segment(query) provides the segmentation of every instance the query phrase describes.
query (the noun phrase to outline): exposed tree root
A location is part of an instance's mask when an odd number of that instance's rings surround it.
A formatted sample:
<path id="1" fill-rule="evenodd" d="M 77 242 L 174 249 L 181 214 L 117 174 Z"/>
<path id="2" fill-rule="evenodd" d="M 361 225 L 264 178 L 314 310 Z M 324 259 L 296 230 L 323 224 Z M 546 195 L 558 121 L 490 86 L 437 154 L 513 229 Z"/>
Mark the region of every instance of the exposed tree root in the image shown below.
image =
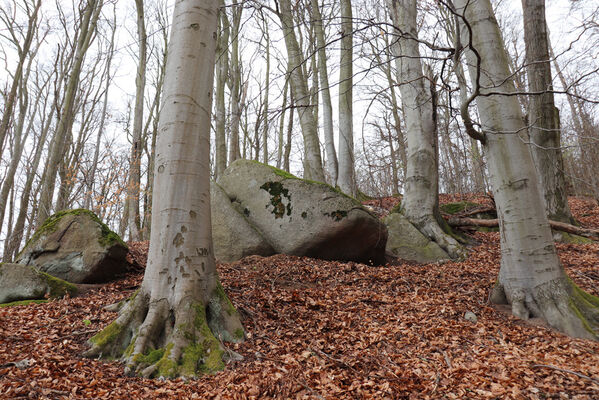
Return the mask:
<path id="1" fill-rule="evenodd" d="M 457 238 L 452 235 L 445 232 L 441 227 L 437 220 L 432 216 L 427 218 L 423 218 L 416 222 L 410 219 L 411 222 L 426 236 L 438 244 L 451 258 L 456 260 L 465 259 L 467 255 L 467 250 L 459 243 Z"/>
<path id="2" fill-rule="evenodd" d="M 126 363 L 126 372 L 144 377 L 161 377 L 172 378 L 180 376 L 193 377 L 203 373 L 211 373 L 223 369 L 225 354 L 222 341 L 235 342 L 243 341 L 244 333 L 237 312 L 230 302 L 219 283 L 205 304 L 197 299 L 189 297 L 182 298 L 176 306 L 171 306 L 166 298 L 152 300 L 150 296 L 141 292 L 129 299 L 121 309 L 117 319 L 88 341 L 92 347 L 84 354 L 89 357 L 117 358 Z"/>
<path id="3" fill-rule="evenodd" d="M 563 278 L 556 279 L 531 288 L 509 288 L 498 281 L 493 288 L 490 295 L 490 302 L 497 304 L 511 304 L 513 315 L 526 320 L 531 317 L 538 317 L 544 319 L 552 327 L 570 336 L 590 339 L 599 340 L 599 298 L 585 292 L 577 286 L 564 274 Z"/>

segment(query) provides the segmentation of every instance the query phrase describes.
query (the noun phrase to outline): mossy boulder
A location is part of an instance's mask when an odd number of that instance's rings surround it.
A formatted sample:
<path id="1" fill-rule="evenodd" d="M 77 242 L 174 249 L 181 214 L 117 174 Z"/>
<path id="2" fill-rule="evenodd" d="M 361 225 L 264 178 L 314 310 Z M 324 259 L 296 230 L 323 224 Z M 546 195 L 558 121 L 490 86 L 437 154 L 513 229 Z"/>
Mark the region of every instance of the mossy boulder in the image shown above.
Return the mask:
<path id="1" fill-rule="evenodd" d="M 4 263 L 0 265 L 0 303 L 20 302 L 24 300 L 31 300 L 62 297 L 68 294 L 72 296 L 77 293 L 77 289 L 75 285 L 69 283 L 40 271 L 33 267 L 20 264 Z"/>
<path id="2" fill-rule="evenodd" d="M 268 256 L 274 254 L 274 249 L 266 240 L 258 229 L 249 222 L 246 216 L 250 211 L 242 209 L 238 202 L 231 202 L 228 196 L 218 184 L 211 182 L 211 212 L 214 253 L 218 260 L 224 262 L 230 262 L 238 260 L 249 255 L 253 255 Z"/>
<path id="3" fill-rule="evenodd" d="M 99 283 L 108 281 L 125 272 L 127 267 L 126 258 L 128 248 L 118 235 L 110 230 L 93 212 L 83 209 L 62 211 L 48 218 L 27 243 L 17 257 L 16 262 L 20 264 L 31 265 L 48 274 L 72 283 Z"/>
<path id="4" fill-rule="evenodd" d="M 312 257 L 331 260 L 354 261 L 379 264 L 384 262 L 387 237 L 387 228 L 355 199 L 326 184 L 302 179 L 270 166 L 253 161 L 237 160 L 223 173 L 218 182 L 233 203 L 241 210 L 247 219 L 264 237 L 277 253 Z"/>
<path id="5" fill-rule="evenodd" d="M 422 234 L 416 227 L 411 224 L 405 216 L 399 213 L 393 213 L 382 219 L 386 225 L 389 233 L 389 237 L 387 242 L 386 251 L 396 257 L 406 260 L 424 264 L 450 260 L 450 256 L 436 243 L 432 241 Z"/>

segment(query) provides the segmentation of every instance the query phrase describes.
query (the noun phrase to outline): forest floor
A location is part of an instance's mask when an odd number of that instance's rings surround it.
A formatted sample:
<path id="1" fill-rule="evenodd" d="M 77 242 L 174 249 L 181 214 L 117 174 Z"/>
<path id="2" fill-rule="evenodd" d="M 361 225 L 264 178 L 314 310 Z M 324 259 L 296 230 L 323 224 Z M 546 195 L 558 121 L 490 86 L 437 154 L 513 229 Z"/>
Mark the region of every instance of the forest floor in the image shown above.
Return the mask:
<path id="1" fill-rule="evenodd" d="M 87 339 L 114 319 L 116 315 L 102 307 L 128 297 L 140 284 L 143 275 L 137 273 L 79 296 L 35 305 L 0 308 L 0 399 L 69 399 L 188 399 L 303 398 L 326 399 L 441 399 L 599 399 L 599 342 L 572 339 L 538 323 L 519 320 L 488 303 L 486 299 L 499 269 L 498 233 L 475 233 L 477 242 L 466 262 L 422 265 L 402 263 L 376 267 L 279 255 L 266 258 L 249 257 L 235 263 L 219 265 L 219 273 L 224 287 L 242 316 L 247 335 L 245 342 L 231 347 L 245 359 L 229 363 L 224 371 L 194 380 L 153 380 L 124 376 L 122 363 L 81 358 Z M 559 254 L 569 274 L 578 285 L 599 296 L 599 244 L 573 245 L 558 244 Z M 585 226 L 599 228 L 599 206 L 587 199 L 571 199 L 572 212 Z M 147 243 L 132 244 L 134 257 L 142 260 L 147 250 Z M 384 199 L 375 204 L 385 210 L 393 205 L 394 199 Z M 463 319 L 468 310 L 478 317 L 476 324 Z M 442 195 L 442 202 L 465 199 Z M 482 202 L 489 200 L 469 195 L 468 200 Z M 28 359 L 20 368 L 11 363 Z"/>

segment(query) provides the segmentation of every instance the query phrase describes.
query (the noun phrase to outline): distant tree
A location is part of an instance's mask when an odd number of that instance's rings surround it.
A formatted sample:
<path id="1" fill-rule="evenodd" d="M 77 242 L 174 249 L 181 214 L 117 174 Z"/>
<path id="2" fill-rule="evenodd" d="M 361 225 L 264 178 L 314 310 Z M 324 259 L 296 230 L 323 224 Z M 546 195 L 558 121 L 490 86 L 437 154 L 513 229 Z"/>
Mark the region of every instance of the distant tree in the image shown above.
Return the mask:
<path id="1" fill-rule="evenodd" d="M 453 258 L 461 257 L 466 253 L 457 240 L 445 231 L 449 229 L 444 222 L 439 212 L 438 197 L 438 147 L 434 85 L 431 72 L 425 75 L 418 46 L 417 15 L 416 0 L 387 0 L 393 22 L 397 29 L 397 34 L 401 36 L 396 42 L 398 79 L 407 134 L 407 170 L 405 180 L 405 190 L 402 205 L 405 216 L 422 232 L 433 240 Z"/>
<path id="2" fill-rule="evenodd" d="M 528 112 L 529 132 L 532 153 L 540 180 L 540 185 L 543 195 L 545 208 L 549 219 L 569 223 L 574 222 L 568 203 L 564 166 L 561 148 L 561 139 L 560 116 L 554 100 L 550 61 L 547 25 L 545 15 L 545 0 L 522 0 L 524 23 L 524 35 L 526 50 L 526 64 L 529 92 Z"/>
<path id="3" fill-rule="evenodd" d="M 151 237 L 147 268 L 140 289 L 122 308 L 117 319 L 90 340 L 92 347 L 86 354 L 119 357 L 126 362 L 128 369 L 143 376 L 195 376 L 202 372 L 212 372 L 223 368 L 224 352 L 220 341 L 240 341 L 245 336 L 238 315 L 219 282 L 213 250 L 210 214 L 210 122 L 215 59 L 218 0 L 178 0 L 175 4 L 164 86 L 164 105 L 160 113 L 160 126 L 157 139 Z"/>

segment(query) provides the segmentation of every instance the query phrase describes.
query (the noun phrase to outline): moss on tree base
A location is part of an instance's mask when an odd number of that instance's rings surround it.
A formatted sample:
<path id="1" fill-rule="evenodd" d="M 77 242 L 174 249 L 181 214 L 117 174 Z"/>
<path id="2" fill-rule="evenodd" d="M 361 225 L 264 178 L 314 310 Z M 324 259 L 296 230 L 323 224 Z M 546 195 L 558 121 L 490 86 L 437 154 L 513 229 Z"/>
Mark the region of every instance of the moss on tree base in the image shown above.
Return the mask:
<path id="1" fill-rule="evenodd" d="M 116 358 L 125 362 L 127 373 L 148 377 L 174 378 L 179 377 L 195 377 L 202 374 L 211 374 L 223 369 L 225 365 L 225 353 L 222 342 L 241 342 L 244 338 L 244 332 L 237 312 L 221 285 L 217 283 L 207 302 L 192 301 L 185 298 L 174 307 L 168 304 L 166 299 L 151 301 L 149 296 L 140 292 L 129 300 L 121 309 L 117 319 L 89 340 L 91 347 L 84 355 L 93 357 Z"/>

